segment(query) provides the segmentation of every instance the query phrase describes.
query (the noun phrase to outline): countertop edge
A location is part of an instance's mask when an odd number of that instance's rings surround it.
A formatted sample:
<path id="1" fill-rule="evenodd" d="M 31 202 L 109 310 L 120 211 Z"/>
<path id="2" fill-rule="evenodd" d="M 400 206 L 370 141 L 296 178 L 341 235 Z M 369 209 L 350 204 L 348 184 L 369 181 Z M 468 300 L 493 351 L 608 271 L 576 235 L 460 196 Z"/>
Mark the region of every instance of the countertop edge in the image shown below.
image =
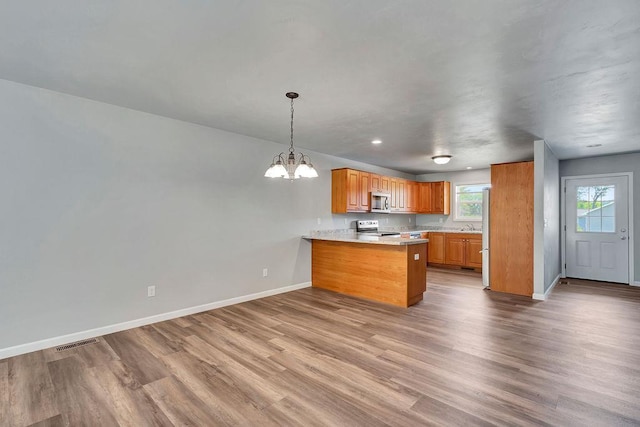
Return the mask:
<path id="1" fill-rule="evenodd" d="M 316 240 L 333 241 L 351 243 L 365 244 L 388 245 L 396 246 L 420 244 L 429 242 L 429 239 L 418 238 L 416 239 L 393 237 L 378 237 L 379 240 L 361 240 L 356 238 L 329 236 L 302 236 L 303 239 L 308 240 Z"/>

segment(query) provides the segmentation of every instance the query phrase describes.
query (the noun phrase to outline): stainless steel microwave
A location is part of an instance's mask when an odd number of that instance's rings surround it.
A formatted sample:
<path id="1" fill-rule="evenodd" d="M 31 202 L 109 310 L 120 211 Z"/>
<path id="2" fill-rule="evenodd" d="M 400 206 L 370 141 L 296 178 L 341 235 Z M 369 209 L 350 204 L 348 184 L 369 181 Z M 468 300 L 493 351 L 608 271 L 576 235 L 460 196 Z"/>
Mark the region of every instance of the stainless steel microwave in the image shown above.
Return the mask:
<path id="1" fill-rule="evenodd" d="M 382 192 L 371 192 L 371 213 L 391 213 L 391 194 Z"/>

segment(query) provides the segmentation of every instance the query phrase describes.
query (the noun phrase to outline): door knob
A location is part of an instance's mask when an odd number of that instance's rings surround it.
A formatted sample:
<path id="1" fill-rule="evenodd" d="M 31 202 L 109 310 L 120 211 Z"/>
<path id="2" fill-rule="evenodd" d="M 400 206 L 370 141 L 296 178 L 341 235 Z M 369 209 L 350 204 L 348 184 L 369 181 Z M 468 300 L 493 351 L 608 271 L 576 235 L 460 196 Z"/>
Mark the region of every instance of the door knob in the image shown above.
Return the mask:
<path id="1" fill-rule="evenodd" d="M 621 239 L 621 240 L 625 240 L 628 238 L 626 236 L 622 236 Z"/>

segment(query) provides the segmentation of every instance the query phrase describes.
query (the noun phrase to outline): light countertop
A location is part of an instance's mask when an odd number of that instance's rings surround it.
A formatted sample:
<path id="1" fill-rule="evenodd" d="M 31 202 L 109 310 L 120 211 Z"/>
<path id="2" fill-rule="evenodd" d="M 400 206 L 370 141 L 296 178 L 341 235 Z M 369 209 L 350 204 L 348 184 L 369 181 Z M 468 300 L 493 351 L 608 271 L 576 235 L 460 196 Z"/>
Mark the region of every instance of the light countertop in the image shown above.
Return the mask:
<path id="1" fill-rule="evenodd" d="M 303 238 L 310 240 L 316 240 L 335 241 L 353 243 L 375 244 L 390 245 L 410 245 L 428 243 L 429 239 L 417 238 L 413 238 L 394 236 L 382 236 L 360 235 L 353 233 L 335 234 L 323 233 L 317 235 L 303 236 Z"/>

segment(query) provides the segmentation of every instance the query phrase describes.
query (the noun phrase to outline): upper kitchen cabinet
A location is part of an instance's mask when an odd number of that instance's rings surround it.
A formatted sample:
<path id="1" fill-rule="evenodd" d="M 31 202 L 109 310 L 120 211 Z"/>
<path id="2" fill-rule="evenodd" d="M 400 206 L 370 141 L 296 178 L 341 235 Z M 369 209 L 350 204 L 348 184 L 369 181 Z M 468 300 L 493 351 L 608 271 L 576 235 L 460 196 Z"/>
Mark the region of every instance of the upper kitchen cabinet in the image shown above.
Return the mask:
<path id="1" fill-rule="evenodd" d="M 431 182 L 431 209 L 430 213 L 435 214 L 450 215 L 450 182 L 444 181 L 439 182 Z"/>
<path id="2" fill-rule="evenodd" d="M 390 177 L 390 186 L 391 200 L 390 207 L 392 213 L 403 213 L 407 212 L 406 203 L 406 192 L 407 180 L 400 178 Z"/>
<path id="3" fill-rule="evenodd" d="M 419 194 L 418 196 L 418 200 L 417 213 L 430 213 L 432 209 L 431 206 L 432 201 L 431 192 L 431 188 L 432 186 L 430 182 L 418 182 L 418 190 Z"/>
<path id="4" fill-rule="evenodd" d="M 416 202 L 417 204 L 415 212 L 423 214 L 435 214 L 450 215 L 450 182 L 444 181 L 440 181 L 438 182 L 421 182 L 417 183 L 417 193 L 419 194 Z"/>
<path id="5" fill-rule="evenodd" d="M 409 213 L 417 213 L 419 205 L 419 183 L 414 181 L 407 181 L 405 190 L 406 210 Z"/>
<path id="6" fill-rule="evenodd" d="M 350 169 L 336 169 L 332 171 L 332 213 L 363 212 L 367 212 L 370 210 L 371 173 Z"/>
<path id="7" fill-rule="evenodd" d="M 490 256 L 490 286 L 493 291 L 524 295 L 531 297 L 533 292 L 533 210 L 534 204 L 533 175 L 534 169 L 533 162 L 517 162 L 519 163 L 497 164 L 491 166 L 491 184 L 489 237 Z"/>
<path id="8" fill-rule="evenodd" d="M 390 179 L 389 177 L 376 174 L 371 174 L 371 192 L 375 191 L 379 192 L 390 193 Z"/>
<path id="9" fill-rule="evenodd" d="M 435 182 L 419 182 L 346 168 L 332 170 L 332 213 L 363 212 L 370 212 L 371 208 L 370 201 L 372 192 L 382 192 L 390 194 L 390 207 L 391 213 L 399 213 L 412 214 L 419 213 L 448 215 L 450 207 L 450 183 L 445 181 Z"/>

